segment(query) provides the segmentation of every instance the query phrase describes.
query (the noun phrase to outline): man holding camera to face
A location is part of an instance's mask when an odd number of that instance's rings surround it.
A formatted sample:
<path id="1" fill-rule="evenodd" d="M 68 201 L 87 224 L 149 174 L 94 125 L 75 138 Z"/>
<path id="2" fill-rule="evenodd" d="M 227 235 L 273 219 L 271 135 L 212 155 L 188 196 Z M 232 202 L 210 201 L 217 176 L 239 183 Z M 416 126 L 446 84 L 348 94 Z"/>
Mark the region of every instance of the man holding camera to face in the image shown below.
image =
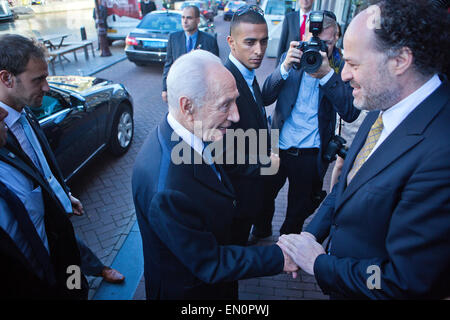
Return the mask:
<path id="1" fill-rule="evenodd" d="M 302 229 L 304 221 L 317 207 L 317 195 L 321 193 L 323 177 L 328 167 L 328 162 L 324 160 L 324 154 L 333 135 L 336 121 L 336 111 L 346 122 L 353 122 L 358 116 L 360 111 L 353 107 L 352 88 L 341 80 L 340 76 L 330 66 L 329 60 L 336 42 L 338 29 L 335 19 L 322 11 L 311 13 L 309 30 L 314 32 L 313 37 L 309 34 L 307 44 L 292 40 L 289 50 L 282 55 L 279 65 L 265 81 L 262 94 L 265 106 L 277 101 L 276 107 L 273 115 L 272 128 L 280 130 L 279 146 L 280 152 L 280 168 L 278 174 L 274 176 L 266 191 L 265 211 L 253 229 L 250 242 L 272 235 L 271 224 L 274 211 L 274 201 L 279 191 L 288 177 L 289 181 L 288 203 L 285 221 L 280 230 L 280 234 L 299 233 Z"/>

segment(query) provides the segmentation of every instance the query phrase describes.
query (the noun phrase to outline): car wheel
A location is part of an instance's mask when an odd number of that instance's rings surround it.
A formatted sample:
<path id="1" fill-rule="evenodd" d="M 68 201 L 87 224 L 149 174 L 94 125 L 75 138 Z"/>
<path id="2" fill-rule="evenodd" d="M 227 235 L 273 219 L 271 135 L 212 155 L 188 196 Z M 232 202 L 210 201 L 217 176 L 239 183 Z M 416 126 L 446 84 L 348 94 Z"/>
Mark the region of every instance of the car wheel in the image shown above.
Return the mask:
<path id="1" fill-rule="evenodd" d="M 125 153 L 129 148 L 131 144 L 133 138 L 134 132 L 134 124 L 132 110 L 130 106 L 125 103 L 120 104 L 114 117 L 109 146 L 109 151 L 114 155 L 119 156 Z"/>

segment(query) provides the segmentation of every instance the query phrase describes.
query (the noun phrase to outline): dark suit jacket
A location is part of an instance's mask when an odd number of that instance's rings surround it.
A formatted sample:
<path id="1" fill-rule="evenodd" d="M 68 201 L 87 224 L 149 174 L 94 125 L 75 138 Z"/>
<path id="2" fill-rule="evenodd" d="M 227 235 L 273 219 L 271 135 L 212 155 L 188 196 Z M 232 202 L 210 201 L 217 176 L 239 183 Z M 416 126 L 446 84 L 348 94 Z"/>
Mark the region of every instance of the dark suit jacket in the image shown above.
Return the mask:
<path id="1" fill-rule="evenodd" d="M 323 158 L 323 154 L 331 138 L 334 134 L 336 125 L 336 111 L 340 115 L 343 120 L 347 122 L 353 122 L 359 115 L 360 111 L 353 106 L 353 102 L 352 89 L 348 83 L 344 83 L 339 74 L 334 73 L 325 86 L 319 86 L 319 106 L 318 115 L 320 142 L 321 143 L 318 161 L 319 176 L 323 177 L 327 170 L 328 164 Z M 272 121 L 272 129 L 279 129 L 280 133 L 285 121 L 290 115 L 295 106 L 303 74 L 303 69 L 298 70 L 292 69 L 287 79 L 283 81 L 280 71 L 280 64 L 284 61 L 285 55 L 284 54 L 279 65 L 274 71 L 266 80 L 264 84 L 262 93 L 265 105 L 269 105 L 277 101 Z"/>
<path id="2" fill-rule="evenodd" d="M 262 209 L 263 204 L 261 200 L 264 189 L 263 177 L 261 175 L 261 167 L 267 167 L 271 164 L 261 164 L 258 154 L 264 154 L 270 157 L 270 138 L 267 134 L 267 147 L 263 150 L 259 150 L 260 140 L 259 129 L 268 130 L 267 119 L 263 110 L 264 106 L 258 106 L 246 82 L 238 68 L 228 59 L 227 59 L 224 65 L 234 76 L 239 93 L 239 96 L 236 101 L 240 118 L 239 122 L 233 124 L 230 128 L 235 130 L 241 129 L 245 132 L 250 129 L 256 130 L 256 134 L 257 139 L 252 142 L 257 144 L 256 154 L 249 155 L 251 150 L 248 139 L 245 144 L 245 164 L 237 164 L 238 150 L 239 152 L 238 143 L 235 138 L 234 147 L 235 160 L 234 164 L 228 164 L 223 166 L 229 177 L 236 192 L 238 203 L 239 217 L 237 223 L 241 225 L 241 219 L 254 219 Z M 226 159 L 227 152 L 225 152 L 224 159 Z M 234 228 L 234 230 L 239 230 L 239 228 Z M 246 234 L 245 239 L 249 236 Z"/>
<path id="3" fill-rule="evenodd" d="M 448 140 L 450 133 L 450 89 L 446 81 L 401 123 L 368 159 L 346 188 L 346 178 L 359 151 L 362 147 L 370 128 L 378 116 L 378 112 L 369 113 L 355 137 L 344 164 L 340 180 L 326 199 L 307 228 L 321 242 L 329 233 L 331 240 L 331 255 L 322 255 L 317 258 L 314 267 L 315 275 L 319 285 L 325 293 L 342 298 L 400 299 L 409 298 L 439 299 L 450 296 L 450 151 Z M 369 290 L 366 282 L 373 272 L 366 271 L 371 264 L 381 268 L 381 290 Z"/>
<path id="4" fill-rule="evenodd" d="M 222 183 L 218 180 L 211 166 L 204 164 L 175 164 L 170 160 L 174 147 L 176 154 L 181 146 L 185 152 L 192 152 L 192 159 L 194 152 L 184 141 L 171 141 L 172 130 L 165 118 L 162 123 L 151 133 L 137 156 L 132 178 L 133 197 L 144 248 L 144 272 L 148 299 L 226 299 L 237 298 L 237 284 L 232 282 L 239 279 L 277 274 L 283 270 L 283 254 L 277 246 L 251 247 L 232 246 L 231 227 L 235 212 L 236 203 L 233 189 L 224 171 L 217 165 L 222 177 Z"/>
<path id="5" fill-rule="evenodd" d="M 49 246 L 51 263 L 55 272 L 56 284 L 52 286 L 40 279 L 30 267 L 26 259 L 6 232 L 0 228 L 0 253 L 1 259 L 0 272 L 5 275 L 6 284 L 1 285 L 0 296 L 5 297 L 41 299 L 60 299 L 64 298 L 75 299 L 86 299 L 88 291 L 87 281 L 82 274 L 81 282 L 82 286 L 81 290 L 68 290 L 66 283 L 68 276 L 67 267 L 71 265 L 81 266 L 81 261 L 72 225 L 58 199 L 45 179 L 21 148 L 18 142 L 12 133 L 8 132 L 6 147 L 0 148 L 0 160 L 16 168 L 35 183 L 36 187 L 41 186 L 44 198 L 45 210 L 45 224 Z M 31 125 L 40 143 L 52 171 L 63 187 L 67 189 L 50 147 L 36 119 L 28 109 L 27 114 Z M 1 189 L 0 195 L 7 203 L 9 207 L 15 210 L 26 210 L 19 198 L 3 185 Z"/>
<path id="6" fill-rule="evenodd" d="M 166 82 L 167 76 L 171 66 L 177 58 L 186 53 L 186 36 L 183 30 L 182 31 L 172 32 L 169 36 L 167 47 L 167 52 L 166 59 L 163 72 L 163 91 L 167 91 L 167 86 Z M 202 31 L 198 31 L 198 36 L 194 48 L 208 51 L 214 54 L 219 57 L 219 50 L 218 46 L 217 41 L 214 37 Z"/>
<path id="7" fill-rule="evenodd" d="M 284 52 L 288 51 L 291 41 L 300 41 L 300 15 L 299 11 L 295 11 L 287 14 L 286 15 L 283 21 L 282 30 L 280 37 L 278 49 L 277 54 L 277 62 L 279 62 L 281 57 Z"/>

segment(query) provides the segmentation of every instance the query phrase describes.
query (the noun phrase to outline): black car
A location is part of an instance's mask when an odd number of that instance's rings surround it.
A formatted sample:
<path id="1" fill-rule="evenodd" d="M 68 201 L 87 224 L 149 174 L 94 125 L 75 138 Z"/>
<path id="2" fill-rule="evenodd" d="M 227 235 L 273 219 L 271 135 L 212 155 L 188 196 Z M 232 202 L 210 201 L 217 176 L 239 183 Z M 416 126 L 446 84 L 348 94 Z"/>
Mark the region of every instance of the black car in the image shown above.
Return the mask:
<path id="1" fill-rule="evenodd" d="M 182 11 L 169 10 L 167 11 L 154 11 L 146 15 L 134 30 L 126 37 L 126 43 L 125 52 L 129 60 L 139 66 L 154 62 L 164 62 L 166 57 L 168 37 L 171 32 L 183 30 L 181 23 Z M 209 33 L 215 37 L 217 36 L 214 29 L 214 25 L 201 16 L 200 19 L 199 30 Z"/>
<path id="2" fill-rule="evenodd" d="M 36 109 L 32 109 L 45 133 L 66 181 L 71 178 L 96 155 L 107 149 L 113 154 L 118 156 L 124 154 L 130 147 L 133 137 L 134 130 L 132 98 L 123 85 L 99 78 L 74 76 L 53 76 L 47 78 L 51 90 L 44 96 L 42 106 Z"/>

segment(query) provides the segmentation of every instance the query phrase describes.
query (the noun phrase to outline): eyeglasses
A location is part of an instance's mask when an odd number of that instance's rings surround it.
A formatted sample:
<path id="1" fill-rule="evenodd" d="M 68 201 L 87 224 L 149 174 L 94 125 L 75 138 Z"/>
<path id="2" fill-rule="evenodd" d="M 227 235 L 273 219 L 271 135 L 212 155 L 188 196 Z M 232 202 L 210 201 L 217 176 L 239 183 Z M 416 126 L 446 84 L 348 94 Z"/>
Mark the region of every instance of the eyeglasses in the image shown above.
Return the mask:
<path id="1" fill-rule="evenodd" d="M 332 12 L 327 10 L 323 10 L 325 16 L 327 16 L 335 21 L 337 21 L 336 15 Z"/>
<path id="2" fill-rule="evenodd" d="M 264 12 L 259 6 L 255 5 L 243 5 L 235 12 L 232 19 L 234 19 L 235 16 L 240 16 L 250 11 L 256 12 L 262 16 L 264 16 Z"/>

